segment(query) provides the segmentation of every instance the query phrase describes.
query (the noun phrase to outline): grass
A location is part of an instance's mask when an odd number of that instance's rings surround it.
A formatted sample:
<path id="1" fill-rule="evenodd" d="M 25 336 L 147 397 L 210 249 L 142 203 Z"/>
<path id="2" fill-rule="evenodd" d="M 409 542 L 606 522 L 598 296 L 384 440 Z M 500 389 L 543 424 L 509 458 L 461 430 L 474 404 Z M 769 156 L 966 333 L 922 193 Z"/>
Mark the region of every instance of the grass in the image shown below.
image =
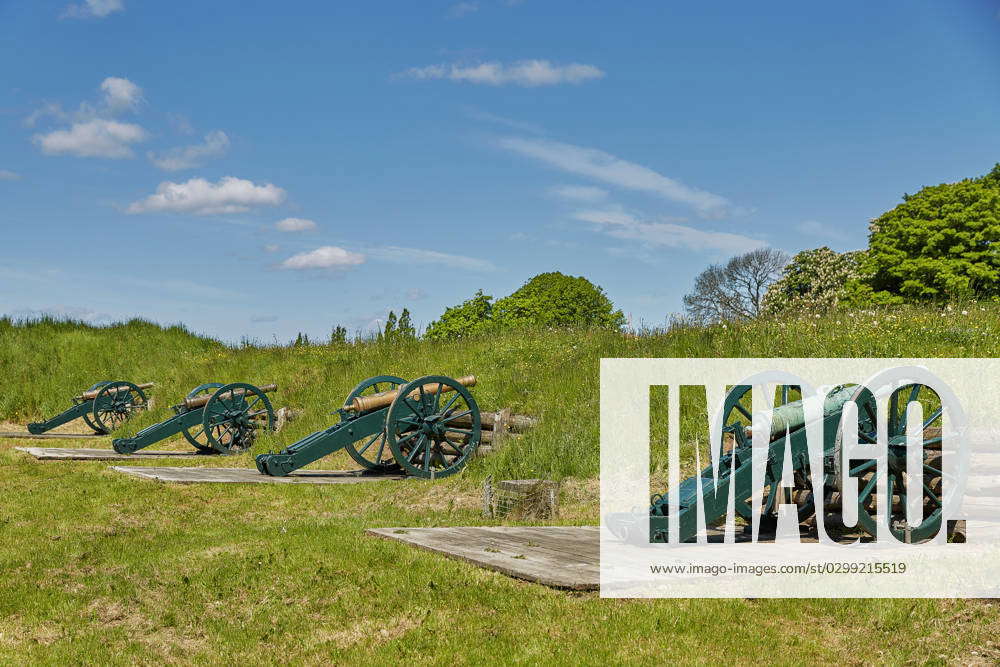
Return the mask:
<path id="1" fill-rule="evenodd" d="M 196 385 L 209 380 L 280 384 L 274 403 L 306 409 L 304 416 L 245 455 L 197 465 L 251 466 L 252 454 L 284 446 L 336 419 L 328 415 L 358 381 L 372 375 L 477 374 L 476 398 L 485 409 L 506 407 L 543 417 L 543 423 L 514 446 L 471 464 L 463 474 L 445 480 L 334 486 L 264 485 L 166 485 L 120 476 L 100 462 L 36 462 L 0 440 L 0 661 L 7 663 L 339 662 L 476 664 L 491 661 L 583 663 L 748 662 L 993 663 L 1000 659 L 1000 606 L 977 600 L 604 600 L 594 595 L 556 592 L 362 533 L 369 526 L 480 525 L 478 486 L 488 473 L 504 478 L 541 476 L 563 480 L 566 495 L 560 524 L 597 522 L 598 361 L 601 357 L 856 356 L 999 356 L 1000 307 L 975 305 L 949 310 L 900 309 L 728 327 L 690 328 L 636 337 L 590 332 L 518 332 L 483 340 L 286 348 L 248 346 L 237 348 L 139 321 L 102 329 L 50 321 L 21 325 L 0 319 L 0 419 L 21 423 L 61 411 L 76 392 L 99 379 L 156 380 L 157 408 L 127 427 L 130 431 L 169 415 L 169 406 Z M 345 457 L 319 462 L 324 468 L 350 467 Z"/>

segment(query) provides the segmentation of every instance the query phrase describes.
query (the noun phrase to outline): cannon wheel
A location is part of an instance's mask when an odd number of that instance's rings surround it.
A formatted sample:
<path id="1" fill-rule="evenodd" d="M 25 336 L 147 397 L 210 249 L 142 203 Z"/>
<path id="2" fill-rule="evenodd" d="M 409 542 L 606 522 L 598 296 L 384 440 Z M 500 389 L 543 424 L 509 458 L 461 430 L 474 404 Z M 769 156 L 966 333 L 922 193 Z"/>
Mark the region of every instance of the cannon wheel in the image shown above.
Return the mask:
<path id="1" fill-rule="evenodd" d="M 397 463 L 410 475 L 425 478 L 441 478 L 458 472 L 475 452 L 480 442 L 481 421 L 479 408 L 469 391 L 455 380 L 444 376 L 427 376 L 410 382 L 400 389 L 387 414 L 385 431 L 388 444 Z M 425 392 L 424 385 L 438 383 L 437 391 Z"/>
<path id="2" fill-rule="evenodd" d="M 97 433 L 102 434 L 102 430 L 92 421 L 90 413 L 83 413 L 82 418 L 87 425 Z M 96 390 L 97 389 L 112 383 L 109 381 L 99 381 L 86 390 L 84 393 Z"/>
<path id="3" fill-rule="evenodd" d="M 889 529 L 898 540 L 916 543 L 932 539 L 941 529 L 941 515 L 944 504 L 941 492 L 943 475 L 940 453 L 942 414 L 939 398 L 933 390 L 923 384 L 908 384 L 894 390 L 889 396 L 887 426 L 889 440 L 886 491 L 886 498 L 900 497 L 899 506 L 890 500 Z M 906 449 L 906 413 L 908 404 L 915 401 L 931 405 L 931 413 L 924 418 L 921 434 L 923 453 L 922 505 L 926 513 L 920 524 L 910 527 L 907 541 L 906 500 L 909 489 L 905 467 Z M 834 446 L 834 462 L 842 494 L 844 480 L 849 477 L 859 477 L 858 504 L 858 525 L 868 534 L 876 537 L 878 528 L 877 476 L 873 474 L 876 464 L 873 460 L 850 469 L 849 475 L 843 474 L 843 427 L 837 431 Z M 876 401 L 871 391 L 864 387 L 859 387 L 851 399 L 858 404 L 858 442 L 862 443 L 876 443 Z"/>
<path id="4" fill-rule="evenodd" d="M 182 433 L 187 441 L 191 444 L 200 452 L 214 454 L 219 452 L 210 443 L 203 424 L 183 429 Z M 200 395 L 211 394 L 224 385 L 218 382 L 211 382 L 200 385 L 189 392 L 186 397 L 188 399 L 194 398 Z"/>
<path id="5" fill-rule="evenodd" d="M 256 438 L 256 431 L 261 428 L 274 430 L 274 414 L 272 406 L 266 395 L 253 385 L 245 383 L 231 383 L 218 388 L 203 408 L 203 428 L 209 444 L 217 451 L 224 454 L 234 454 L 250 450 Z M 235 389 L 240 393 L 232 393 Z"/>
<path id="6" fill-rule="evenodd" d="M 94 400 L 92 428 L 103 434 L 111 433 L 129 419 L 136 410 L 143 409 L 147 403 L 147 398 L 143 391 L 135 384 L 125 381 L 113 381 L 103 385 Z"/>
<path id="7" fill-rule="evenodd" d="M 751 396 L 753 384 L 741 384 L 733 387 L 728 393 L 724 403 L 723 414 L 723 427 L 735 428 L 751 426 L 752 422 L 752 411 L 745 404 Z M 775 390 L 773 407 L 779 407 L 801 398 L 801 391 L 796 385 L 778 384 Z M 761 508 L 761 520 L 776 519 L 775 494 L 769 492 L 763 500 Z M 752 521 L 753 507 L 750 499 L 736 499 L 734 506 L 737 513 L 747 521 Z M 798 517 L 800 524 L 808 519 L 816 512 L 811 496 L 798 507 Z M 775 479 L 769 464 L 765 470 L 764 486 L 772 490 L 780 479 Z M 750 439 L 737 432 L 734 436 L 734 447 L 741 444 L 750 445 Z M 797 471 L 796 484 L 801 485 L 808 481 Z M 793 399 L 794 394 L 799 396 Z"/>
<path id="8" fill-rule="evenodd" d="M 346 445 L 345 449 L 352 459 L 364 468 L 371 471 L 387 472 L 398 468 L 391 451 L 386 446 L 385 430 L 381 430 L 373 436 Z M 358 384 L 345 400 L 345 406 L 351 404 L 356 397 L 394 390 L 405 384 L 407 380 L 394 376 L 384 375 L 369 378 Z"/>

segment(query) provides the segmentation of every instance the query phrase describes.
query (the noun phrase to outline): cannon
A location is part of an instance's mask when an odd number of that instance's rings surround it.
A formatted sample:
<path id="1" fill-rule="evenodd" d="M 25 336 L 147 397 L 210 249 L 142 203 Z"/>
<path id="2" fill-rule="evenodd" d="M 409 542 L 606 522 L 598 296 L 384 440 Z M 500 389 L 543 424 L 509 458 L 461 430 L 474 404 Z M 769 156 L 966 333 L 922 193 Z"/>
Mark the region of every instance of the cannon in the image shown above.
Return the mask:
<path id="1" fill-rule="evenodd" d="M 714 445 L 720 448 L 717 482 L 712 465 L 680 483 L 677 519 L 679 541 L 693 541 L 697 533 L 697 506 L 704 507 L 705 526 L 726 519 L 730 488 L 734 490 L 735 512 L 748 523 L 752 521 L 753 486 L 751 461 L 753 432 L 770 422 L 766 464 L 760 501 L 761 524 L 776 523 L 780 503 L 795 503 L 800 523 L 808 522 L 817 512 L 829 512 L 827 526 L 838 530 L 844 485 L 848 479 L 857 479 L 858 496 L 857 527 L 869 535 L 876 536 L 878 504 L 876 459 L 851 460 L 846 470 L 842 464 L 846 430 L 855 426 L 842 424 L 844 406 L 851 401 L 857 405 L 857 444 L 876 443 L 877 405 L 873 393 L 861 386 L 839 386 L 826 393 L 821 402 L 824 488 L 819 490 L 811 488 L 809 453 L 806 438 L 806 411 L 802 400 L 788 400 L 797 387 L 779 385 L 774 409 L 754 415 L 748 407 L 751 385 L 737 385 L 730 390 L 723 404 L 722 441 Z M 886 476 L 889 531 L 901 542 L 918 543 L 932 539 L 941 531 L 943 500 L 942 423 L 941 400 L 933 390 L 922 384 L 908 384 L 894 389 L 888 400 L 888 446 L 886 469 L 881 473 Z M 907 475 L 907 409 L 914 401 L 923 405 L 922 431 L 913 439 L 922 445 L 922 480 Z M 649 511 L 650 542 L 669 541 L 668 495 L 653 494 Z M 924 519 L 917 525 L 906 524 L 907 497 L 915 494 L 920 495 Z M 620 515 L 609 517 L 609 527 L 621 537 L 627 537 L 632 520 Z M 786 448 L 790 455 L 796 491 L 781 486 Z M 949 521 L 949 534 L 955 529 Z"/>
<path id="2" fill-rule="evenodd" d="M 29 433 L 39 435 L 80 417 L 96 434 L 109 434 L 130 418 L 135 412 L 146 408 L 148 403 L 144 390 L 154 387 L 154 383 L 135 384 L 125 381 L 102 381 L 96 383 L 79 395 L 72 397 L 73 406 L 58 415 L 44 421 L 26 424 Z"/>
<path id="3" fill-rule="evenodd" d="M 455 379 L 443 376 L 427 376 L 408 382 L 398 377 L 385 375 L 369 378 L 358 384 L 335 414 L 340 414 L 340 421 L 326 429 L 315 432 L 279 452 L 257 455 L 255 464 L 261 473 L 273 476 L 284 476 L 334 452 L 344 450 L 367 471 L 379 473 L 400 471 L 419 478 L 441 478 L 458 472 L 474 454 L 480 442 L 482 422 L 479 407 L 467 388 L 477 384 L 474 375 Z"/>
<path id="4" fill-rule="evenodd" d="M 200 385 L 191 390 L 182 402 L 172 407 L 175 416 L 143 429 L 130 438 L 116 438 L 111 442 L 115 451 L 122 454 L 130 454 L 158 442 L 180 434 L 202 454 L 236 454 L 250 449 L 256 438 L 258 429 L 274 430 L 275 416 L 271 403 L 266 394 L 277 390 L 277 385 L 271 384 L 259 387 L 245 383 L 226 384 L 214 382 Z"/>

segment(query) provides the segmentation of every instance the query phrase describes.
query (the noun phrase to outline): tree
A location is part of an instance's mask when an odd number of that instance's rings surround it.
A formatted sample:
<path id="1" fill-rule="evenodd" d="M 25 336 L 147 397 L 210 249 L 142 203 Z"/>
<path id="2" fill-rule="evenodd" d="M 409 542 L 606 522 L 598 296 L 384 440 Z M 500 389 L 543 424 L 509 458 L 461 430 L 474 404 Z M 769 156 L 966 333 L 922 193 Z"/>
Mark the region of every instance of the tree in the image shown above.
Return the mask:
<path id="1" fill-rule="evenodd" d="M 909 301 L 969 297 L 988 298 L 1000 296 L 1000 163 L 988 174 L 980 178 L 922 188 L 916 195 L 904 195 L 902 203 L 872 221 L 869 230 L 868 273 L 867 284 L 874 299 L 888 300 L 900 296 Z"/>
<path id="2" fill-rule="evenodd" d="M 624 316 L 620 310 L 616 310 L 602 289 L 585 278 L 568 276 L 557 272 L 538 274 L 512 294 L 495 302 L 480 290 L 470 299 L 457 306 L 448 308 L 440 318 L 430 324 L 426 333 L 427 338 L 435 340 L 455 338 L 483 333 L 496 328 L 513 327 L 562 327 L 619 328 L 624 324 Z"/>
<path id="3" fill-rule="evenodd" d="M 343 344 L 347 342 L 347 329 L 341 325 L 337 325 L 331 332 L 330 345 Z"/>
<path id="4" fill-rule="evenodd" d="M 567 276 L 557 271 L 537 275 L 512 294 L 496 302 L 493 309 L 493 319 L 501 327 L 535 326 L 550 327 L 620 328 L 624 323 L 624 316 L 620 310 L 616 310 L 602 289 L 583 277 Z"/>
<path id="5" fill-rule="evenodd" d="M 440 318 L 429 325 L 425 336 L 432 340 L 440 340 L 458 338 L 479 333 L 485 330 L 492 323 L 493 296 L 485 295 L 482 290 L 478 290 L 472 298 L 457 306 L 447 308 Z"/>
<path id="6" fill-rule="evenodd" d="M 408 308 L 404 308 L 399 318 L 396 328 L 396 334 L 398 338 L 411 340 L 416 338 L 416 331 L 411 320 L 411 315 Z"/>
<path id="7" fill-rule="evenodd" d="M 724 264 L 711 265 L 696 277 L 693 291 L 683 297 L 686 312 L 694 320 L 704 323 L 753 318 L 760 314 L 763 299 L 768 287 L 778 278 L 780 270 L 789 260 L 787 253 L 771 248 L 760 248 L 733 257 Z"/>
<path id="8" fill-rule="evenodd" d="M 819 248 L 798 252 L 784 268 L 780 279 L 770 285 L 763 299 L 762 311 L 772 315 L 791 310 L 825 310 L 836 307 L 839 303 L 852 301 L 852 287 L 861 275 L 861 266 L 865 258 L 865 251 L 838 253 L 824 246 Z"/>
<path id="9" fill-rule="evenodd" d="M 397 322 L 397 318 L 394 311 L 390 310 L 382 334 L 380 338 L 386 342 L 393 340 L 396 336 Z"/>

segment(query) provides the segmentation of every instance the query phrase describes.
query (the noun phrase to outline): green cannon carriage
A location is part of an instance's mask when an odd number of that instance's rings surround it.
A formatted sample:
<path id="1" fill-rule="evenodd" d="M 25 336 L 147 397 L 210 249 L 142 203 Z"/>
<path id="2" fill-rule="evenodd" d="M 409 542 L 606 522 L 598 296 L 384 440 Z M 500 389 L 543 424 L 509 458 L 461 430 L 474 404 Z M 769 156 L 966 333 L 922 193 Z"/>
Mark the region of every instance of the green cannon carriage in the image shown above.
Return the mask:
<path id="1" fill-rule="evenodd" d="M 82 419 L 96 434 L 110 434 L 131 417 L 134 413 L 147 407 L 148 401 L 144 390 L 154 387 L 154 383 L 135 384 L 125 381 L 100 381 L 71 399 L 74 406 L 47 420 L 27 424 L 28 433 L 38 435 L 79 418 Z"/>
<path id="2" fill-rule="evenodd" d="M 278 453 L 261 454 L 256 457 L 256 464 L 261 473 L 276 476 L 284 476 L 336 451 L 344 450 L 366 470 L 376 472 L 401 471 L 412 476 L 426 478 L 441 478 L 458 472 L 475 453 L 481 438 L 481 419 L 479 407 L 467 388 L 477 384 L 474 375 L 455 379 L 443 376 L 428 376 L 409 382 L 394 376 L 376 376 L 361 382 L 349 395 L 339 410 L 340 422 L 306 437 Z"/>
<path id="3" fill-rule="evenodd" d="M 776 523 L 780 503 L 795 503 L 800 523 L 808 521 L 817 513 L 817 503 L 828 528 L 843 529 L 839 524 L 845 482 L 857 483 L 857 528 L 874 537 L 878 529 L 877 463 L 876 458 L 852 459 L 844 470 L 845 430 L 854 426 L 841 424 L 845 405 L 851 401 L 857 405 L 857 444 L 877 443 L 877 405 L 873 393 L 861 386 L 839 386 L 828 392 L 822 401 L 820 430 L 823 440 L 823 490 L 811 488 L 806 413 L 802 400 L 790 401 L 789 396 L 800 388 L 779 385 L 776 406 L 768 413 L 770 425 L 763 484 L 755 488 L 752 472 L 752 434 L 766 422 L 748 408 L 751 385 L 737 385 L 729 391 L 723 404 L 722 441 L 714 444 L 720 453 L 718 463 L 681 482 L 678 489 L 678 536 L 680 542 L 693 541 L 698 533 L 698 504 L 704 508 L 705 525 L 713 525 L 726 518 L 731 488 L 737 514 L 749 523 L 753 520 L 753 491 L 760 491 L 760 525 Z M 934 538 L 941 529 L 944 504 L 943 481 L 946 477 L 942 457 L 942 409 L 939 397 L 925 384 L 909 384 L 895 389 L 888 398 L 888 450 L 886 458 L 886 499 L 891 498 L 887 521 L 890 532 L 901 542 L 916 543 Z M 650 542 L 669 542 L 668 494 L 654 494 L 648 513 Z M 908 439 L 922 446 L 922 479 L 918 482 L 907 474 Z M 635 515 L 609 515 L 608 528 L 626 540 L 637 520 Z M 907 436 L 907 409 L 914 402 L 921 403 L 926 411 L 919 434 Z M 917 525 L 906 523 L 907 499 L 916 493 L 924 515 Z M 781 486 L 786 449 L 790 456 L 796 491 Z"/>
<path id="4" fill-rule="evenodd" d="M 196 386 L 180 404 L 173 406 L 175 416 L 141 430 L 132 437 L 114 439 L 112 443 L 115 452 L 129 454 L 176 435 L 180 434 L 202 454 L 235 454 L 248 450 L 253 444 L 260 429 L 274 430 L 275 418 L 271 403 L 266 394 L 277 390 L 277 385 L 272 384 L 259 387 L 245 383 L 226 384 L 214 382 Z"/>

